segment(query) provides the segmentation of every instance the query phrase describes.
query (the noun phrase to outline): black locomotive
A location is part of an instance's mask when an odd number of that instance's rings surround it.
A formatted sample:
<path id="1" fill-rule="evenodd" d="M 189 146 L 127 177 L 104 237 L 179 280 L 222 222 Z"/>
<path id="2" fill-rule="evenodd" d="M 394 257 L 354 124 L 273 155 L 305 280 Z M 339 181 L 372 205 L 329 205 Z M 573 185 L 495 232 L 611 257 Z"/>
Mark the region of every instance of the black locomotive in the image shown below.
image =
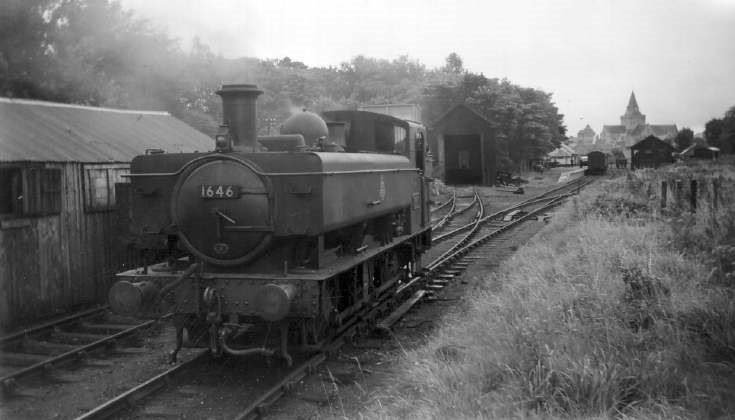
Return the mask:
<path id="1" fill-rule="evenodd" d="M 585 175 L 601 175 L 606 173 L 607 169 L 607 157 L 605 153 L 598 151 L 594 151 L 587 154 L 587 168 L 585 171 Z"/>
<path id="2" fill-rule="evenodd" d="M 290 351 L 315 349 L 381 295 L 392 293 L 411 273 L 421 269 L 421 254 L 431 245 L 427 180 L 423 173 L 424 127 L 388 116 L 361 111 L 327 112 L 328 123 L 314 113 L 298 113 L 284 122 L 279 136 L 256 137 L 256 98 L 261 92 L 253 85 L 227 85 L 217 92 L 223 99 L 224 123 L 216 136 L 214 152 L 183 154 L 150 154 L 136 157 L 131 163 L 129 203 L 130 232 L 139 248 L 169 255 L 169 261 L 117 274 L 120 279 L 109 292 L 109 303 L 115 311 L 126 314 L 155 314 L 167 303 L 173 306 L 178 342 L 171 356 L 174 361 L 187 333 L 190 341 L 207 344 L 214 353 L 279 355 L 291 363 Z"/>

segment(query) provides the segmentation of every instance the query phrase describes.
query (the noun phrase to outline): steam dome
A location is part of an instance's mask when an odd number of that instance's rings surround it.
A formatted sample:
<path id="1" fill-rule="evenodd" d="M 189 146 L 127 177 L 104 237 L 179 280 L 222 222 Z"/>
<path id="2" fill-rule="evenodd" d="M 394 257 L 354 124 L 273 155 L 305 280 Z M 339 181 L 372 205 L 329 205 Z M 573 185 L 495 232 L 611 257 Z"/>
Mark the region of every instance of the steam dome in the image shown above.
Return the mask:
<path id="1" fill-rule="evenodd" d="M 318 114 L 306 111 L 302 111 L 294 114 L 285 120 L 280 128 L 280 134 L 300 134 L 304 137 L 306 144 L 310 146 L 314 145 L 319 137 L 328 136 L 328 129 L 326 123 Z"/>

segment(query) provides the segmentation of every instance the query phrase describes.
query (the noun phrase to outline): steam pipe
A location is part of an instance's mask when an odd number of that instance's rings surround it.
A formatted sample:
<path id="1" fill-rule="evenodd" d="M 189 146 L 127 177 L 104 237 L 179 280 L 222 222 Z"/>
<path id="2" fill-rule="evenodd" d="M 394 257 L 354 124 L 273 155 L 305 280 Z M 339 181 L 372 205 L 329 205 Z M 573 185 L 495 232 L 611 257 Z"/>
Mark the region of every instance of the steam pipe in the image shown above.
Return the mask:
<path id="1" fill-rule="evenodd" d="M 162 288 L 158 294 L 159 298 L 164 296 L 171 291 L 178 287 L 183 281 L 187 279 L 200 267 L 200 263 L 194 263 L 187 268 L 177 279 L 169 283 Z"/>
<path id="2" fill-rule="evenodd" d="M 275 350 L 264 348 L 266 347 L 261 347 L 245 349 L 234 349 L 228 346 L 226 342 L 227 335 L 220 335 L 219 340 L 221 347 L 225 352 L 234 356 L 248 356 L 256 354 L 266 356 L 271 356 L 275 354 Z"/>

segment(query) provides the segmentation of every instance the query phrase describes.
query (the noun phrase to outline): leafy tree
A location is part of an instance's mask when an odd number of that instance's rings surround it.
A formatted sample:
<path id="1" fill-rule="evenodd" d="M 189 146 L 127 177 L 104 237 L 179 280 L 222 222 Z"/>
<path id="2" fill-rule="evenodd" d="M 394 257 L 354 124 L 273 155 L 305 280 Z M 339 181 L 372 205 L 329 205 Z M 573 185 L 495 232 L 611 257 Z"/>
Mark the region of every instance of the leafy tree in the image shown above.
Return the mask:
<path id="1" fill-rule="evenodd" d="M 708 144 L 720 148 L 723 153 L 735 153 L 735 105 L 726 111 L 722 119 L 713 119 L 708 122 L 705 127 L 705 136 Z"/>
<path id="2" fill-rule="evenodd" d="M 122 7 L 115 0 L 7 0 L 0 4 L 0 94 L 6 95 L 113 107 L 166 110 L 205 133 L 214 134 L 221 119 L 221 104 L 215 93 L 223 81 L 245 81 L 257 84 L 264 92 L 259 101 L 258 123 L 263 134 L 272 123 L 282 121 L 293 112 L 306 108 L 316 112 L 338 108 L 354 108 L 363 104 L 400 103 L 421 103 L 426 121 L 430 123 L 456 104 L 465 102 L 474 107 L 491 121 L 497 133 L 497 154 L 509 164 L 538 156 L 558 145 L 565 137 L 566 129 L 550 94 L 467 71 L 458 53 L 450 53 L 443 68 L 429 70 L 421 63 L 406 56 L 391 60 L 357 56 L 337 67 L 313 68 L 290 57 L 262 60 L 252 58 L 224 59 L 195 37 L 190 52 L 181 51 L 178 43 Z"/>
<path id="3" fill-rule="evenodd" d="M 459 55 L 455 52 L 451 52 L 445 60 L 446 64 L 442 69 L 445 72 L 449 73 L 460 74 L 464 72 L 463 61 Z"/>
<path id="4" fill-rule="evenodd" d="M 516 166 L 523 160 L 539 158 L 560 145 L 565 138 L 566 128 L 563 124 L 563 117 L 551 100 L 551 95 L 539 90 L 517 86 L 507 80 L 489 79 L 484 76 L 466 72 L 461 79 L 453 83 L 430 85 L 425 91 L 425 116 L 427 121 L 433 121 L 457 103 L 467 103 L 487 118 L 492 124 L 496 134 L 496 151 L 501 167 L 509 169 Z"/>
<path id="5" fill-rule="evenodd" d="M 693 143 L 694 135 L 693 131 L 688 128 L 682 128 L 677 134 L 674 140 L 675 145 L 678 151 L 682 151 L 688 147 Z"/>
<path id="6" fill-rule="evenodd" d="M 49 22 L 44 19 L 44 14 L 50 10 L 52 1 L 48 0 L 5 0 L 0 5 L 0 94 L 4 96 L 28 98 L 54 99 L 53 88 L 44 82 L 47 78 L 49 70 L 52 66 L 48 55 L 52 51 L 49 42 Z"/>
<path id="7" fill-rule="evenodd" d="M 708 143 L 712 145 L 718 141 L 721 134 L 722 134 L 724 124 L 724 120 L 715 118 L 706 123 L 705 128 L 705 137 Z"/>

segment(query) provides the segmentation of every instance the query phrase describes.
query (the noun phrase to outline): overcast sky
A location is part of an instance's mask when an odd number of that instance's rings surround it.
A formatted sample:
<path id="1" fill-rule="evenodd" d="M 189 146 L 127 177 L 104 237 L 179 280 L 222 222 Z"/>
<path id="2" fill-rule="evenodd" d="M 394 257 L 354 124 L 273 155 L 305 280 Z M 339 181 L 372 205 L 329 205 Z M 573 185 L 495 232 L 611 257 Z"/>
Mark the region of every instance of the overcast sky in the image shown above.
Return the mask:
<path id="1" fill-rule="evenodd" d="M 721 117 L 727 108 L 735 105 L 735 0 L 550 0 L 546 1 L 394 0 L 330 0 L 326 1 L 238 0 L 122 0 L 123 5 L 180 40 L 186 50 L 197 35 L 216 52 L 228 57 L 280 58 L 287 56 L 311 66 L 339 65 L 357 55 L 390 59 L 406 54 L 431 68 L 441 66 L 449 53 L 458 52 L 468 70 L 551 92 L 564 117 L 571 136 L 588 124 L 599 134 L 603 124 L 618 124 L 631 92 L 635 91 L 641 111 L 652 124 L 675 124 L 701 131 L 708 120 Z"/>

